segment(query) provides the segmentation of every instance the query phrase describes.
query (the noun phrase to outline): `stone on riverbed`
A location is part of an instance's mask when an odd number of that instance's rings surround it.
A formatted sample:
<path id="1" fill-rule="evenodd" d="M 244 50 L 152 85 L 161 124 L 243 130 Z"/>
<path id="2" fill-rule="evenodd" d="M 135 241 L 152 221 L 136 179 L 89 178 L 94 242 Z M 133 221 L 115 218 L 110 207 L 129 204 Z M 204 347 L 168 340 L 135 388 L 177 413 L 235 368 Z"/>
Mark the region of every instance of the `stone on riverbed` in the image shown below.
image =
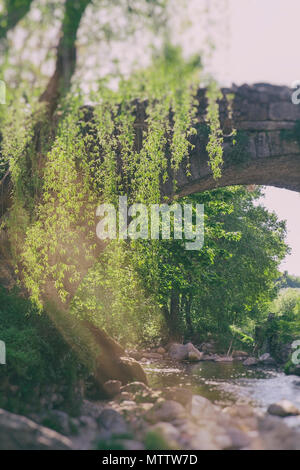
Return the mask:
<path id="1" fill-rule="evenodd" d="M 64 450 L 71 449 L 72 445 L 70 440 L 64 436 L 52 430 L 35 423 L 26 417 L 14 414 L 4 410 L 0 410 L 0 450 Z"/>
<path id="2" fill-rule="evenodd" d="M 197 421 L 217 421 L 217 417 L 218 413 L 217 408 L 207 399 L 206 398 L 199 395 L 195 395 L 192 397 L 191 408 L 191 416 Z"/>
<path id="3" fill-rule="evenodd" d="M 120 357 L 118 361 L 119 373 L 119 379 L 124 383 L 129 383 L 136 380 L 137 381 L 143 382 L 147 385 L 147 377 L 143 369 L 137 361 L 132 358 L 128 357 Z"/>
<path id="4" fill-rule="evenodd" d="M 256 366 L 258 365 L 258 361 L 257 359 L 253 357 L 250 357 L 244 361 L 243 364 L 245 366 L 251 367 Z"/>
<path id="5" fill-rule="evenodd" d="M 273 359 L 269 353 L 266 353 L 259 357 L 259 362 L 265 365 L 276 365 L 276 361 Z"/>
<path id="6" fill-rule="evenodd" d="M 112 398 L 119 394 L 121 389 L 122 384 L 121 381 L 115 380 L 110 380 L 106 382 L 105 382 L 103 386 L 103 388 L 106 394 L 109 398 Z"/>
<path id="7" fill-rule="evenodd" d="M 152 408 L 146 413 L 145 417 L 147 421 L 153 423 L 157 423 L 161 421 L 165 421 L 167 422 L 186 417 L 186 412 L 183 406 L 179 403 L 175 401 L 171 400 L 164 400 L 166 401 L 161 401 L 154 404 Z"/>
<path id="8" fill-rule="evenodd" d="M 257 440 L 254 440 L 251 445 L 251 448 L 255 449 L 270 450 L 300 450 L 300 433 L 286 425 L 286 424 L 280 417 L 267 415 L 259 419 L 258 426 L 259 436 Z"/>
<path id="9" fill-rule="evenodd" d="M 166 351 L 163 347 L 158 347 L 160 348 L 157 348 L 156 352 L 162 355 L 163 355 L 167 352 Z"/>
<path id="10" fill-rule="evenodd" d="M 114 435 L 119 435 L 128 433 L 128 426 L 125 420 L 121 414 L 113 409 L 104 409 L 97 419 L 97 422 L 100 429 L 100 433 L 101 437 L 109 438 Z"/>
<path id="11" fill-rule="evenodd" d="M 188 343 L 184 345 L 182 344 L 177 343 L 173 343 L 169 348 L 169 356 L 174 360 L 181 361 L 188 360 L 192 362 L 197 362 L 201 360 L 202 360 L 204 354 L 197 349 L 192 343 Z"/>
<path id="12" fill-rule="evenodd" d="M 247 352 L 243 351 L 235 350 L 234 352 L 233 350 L 232 356 L 234 359 L 238 359 L 242 360 L 248 358 L 249 356 L 249 354 Z"/>
<path id="13" fill-rule="evenodd" d="M 142 382 L 135 381 L 133 382 L 128 384 L 121 387 L 121 392 L 128 392 L 134 394 L 144 392 L 150 393 L 151 391 L 151 389 L 146 385 Z"/>
<path id="14" fill-rule="evenodd" d="M 300 415 L 300 410 L 291 402 L 287 400 L 283 400 L 276 403 L 271 404 L 268 409 L 268 413 L 272 415 L 281 417 L 296 416 Z"/>

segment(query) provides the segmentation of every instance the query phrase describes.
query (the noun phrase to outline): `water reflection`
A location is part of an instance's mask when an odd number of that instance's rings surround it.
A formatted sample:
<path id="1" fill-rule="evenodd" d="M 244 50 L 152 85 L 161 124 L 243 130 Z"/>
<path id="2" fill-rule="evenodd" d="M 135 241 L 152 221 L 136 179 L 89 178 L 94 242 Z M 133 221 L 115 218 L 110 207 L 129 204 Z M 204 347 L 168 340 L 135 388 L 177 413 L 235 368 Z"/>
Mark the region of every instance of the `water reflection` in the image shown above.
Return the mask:
<path id="1" fill-rule="evenodd" d="M 256 368 L 245 368 L 242 363 L 237 362 L 231 363 L 209 362 L 201 362 L 193 365 L 179 365 L 173 368 L 160 365 L 147 364 L 146 368 L 149 378 L 150 385 L 156 388 L 163 388 L 169 386 L 180 386 L 191 389 L 195 393 L 199 394 L 206 397 L 214 402 L 224 406 L 234 403 L 248 403 L 259 408 L 266 409 L 270 404 L 283 399 L 289 400 L 300 407 L 300 379 L 295 376 L 287 376 L 283 373 L 279 371 Z"/>

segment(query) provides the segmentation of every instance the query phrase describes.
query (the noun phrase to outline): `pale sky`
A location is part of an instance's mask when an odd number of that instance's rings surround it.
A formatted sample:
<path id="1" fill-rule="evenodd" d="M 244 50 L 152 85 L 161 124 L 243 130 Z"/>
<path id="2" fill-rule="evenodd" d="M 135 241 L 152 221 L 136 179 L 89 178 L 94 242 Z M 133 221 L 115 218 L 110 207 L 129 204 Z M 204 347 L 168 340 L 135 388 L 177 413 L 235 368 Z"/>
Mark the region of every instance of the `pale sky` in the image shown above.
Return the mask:
<path id="1" fill-rule="evenodd" d="M 213 54 L 211 59 L 205 62 L 211 74 L 223 85 L 264 82 L 291 86 L 293 82 L 300 79 L 300 51 L 299 42 L 300 20 L 300 0 L 186 0 L 186 14 L 189 20 L 182 19 L 187 25 L 182 34 L 178 34 L 179 28 L 173 28 L 176 32 L 175 38 L 187 53 L 193 53 L 201 52 L 201 45 L 204 38 L 211 35 L 212 41 L 216 46 L 216 50 Z M 276 188 L 266 188 L 266 198 L 261 201 L 269 210 L 276 212 L 280 219 L 287 220 L 287 242 L 292 249 L 292 253 L 285 259 L 280 268 L 300 277 L 300 219 L 299 215 L 300 197 L 298 193 Z M 201 7 L 209 11 L 212 26 L 208 25 L 207 18 L 201 12 Z M 182 16 L 174 10 L 174 17 L 179 23 Z"/>
<path id="2" fill-rule="evenodd" d="M 219 67 L 220 79 L 224 84 L 237 83 L 235 84 L 262 82 L 290 85 L 296 80 L 300 80 L 299 32 L 300 28 L 300 0 L 229 0 L 230 12 L 228 16 L 229 22 L 229 39 L 227 39 L 227 49 L 224 55 L 226 61 L 225 66 Z M 267 188 L 264 203 L 268 209 L 276 212 L 280 219 L 286 219 L 288 231 L 287 240 L 292 249 L 291 255 L 287 257 L 282 264 L 281 269 L 300 276 L 300 219 L 299 215 L 300 201 L 300 195 L 294 192 L 275 188 Z"/>

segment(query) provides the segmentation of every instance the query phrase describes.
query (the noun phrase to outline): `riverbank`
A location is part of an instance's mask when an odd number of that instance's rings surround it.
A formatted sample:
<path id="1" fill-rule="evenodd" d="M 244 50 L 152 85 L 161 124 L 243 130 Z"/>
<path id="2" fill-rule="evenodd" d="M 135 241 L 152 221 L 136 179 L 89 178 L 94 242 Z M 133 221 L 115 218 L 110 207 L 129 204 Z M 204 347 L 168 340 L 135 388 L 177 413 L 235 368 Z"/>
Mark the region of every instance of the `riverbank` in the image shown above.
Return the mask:
<path id="1" fill-rule="evenodd" d="M 268 413 L 265 406 L 260 406 L 244 394 L 239 380 L 248 380 L 257 386 L 260 381 L 271 380 L 269 392 L 272 392 L 275 371 L 265 370 L 256 371 L 256 376 L 248 377 L 239 364 L 205 362 L 189 365 L 167 360 L 149 359 L 142 363 L 147 373 L 150 387 L 138 381 L 124 386 L 117 381 L 108 381 L 107 388 L 113 396 L 111 399 L 95 401 L 84 400 L 78 417 L 71 417 L 62 410 L 48 409 L 43 413 L 29 416 L 30 421 L 26 432 L 27 448 L 45 448 L 36 438 L 37 430 L 33 431 L 32 425 L 41 427 L 44 433 L 50 432 L 52 438 L 48 440 L 50 448 L 59 448 L 63 446 L 73 449 L 120 449 L 137 450 L 141 449 L 156 450 L 179 449 L 220 450 L 225 449 L 240 450 L 273 449 L 279 450 L 295 449 L 300 450 L 300 416 L 285 418 L 274 416 Z M 18 427 L 18 418 L 14 418 L 14 426 L 10 428 L 8 418 L 4 437 L 3 424 L 0 413 L 1 445 L 9 445 L 9 439 L 16 445 L 13 435 Z M 231 390 L 233 385 L 240 387 L 240 392 Z M 49 426 L 59 432 L 52 436 Z M 30 446 L 30 432 L 33 440 Z M 298 377 L 292 377 L 296 382 Z"/>

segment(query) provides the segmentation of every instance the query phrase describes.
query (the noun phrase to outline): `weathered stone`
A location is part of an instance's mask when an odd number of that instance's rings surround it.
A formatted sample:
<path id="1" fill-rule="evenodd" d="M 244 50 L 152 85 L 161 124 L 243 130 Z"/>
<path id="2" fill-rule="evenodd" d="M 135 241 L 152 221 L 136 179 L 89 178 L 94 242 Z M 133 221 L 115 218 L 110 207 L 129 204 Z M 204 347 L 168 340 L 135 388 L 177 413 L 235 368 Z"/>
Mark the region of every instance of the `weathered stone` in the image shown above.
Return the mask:
<path id="1" fill-rule="evenodd" d="M 247 405 L 234 405 L 224 409 L 223 411 L 228 414 L 232 417 L 234 418 L 238 417 L 243 419 L 252 417 L 256 414 L 254 410 L 251 406 Z"/>
<path id="2" fill-rule="evenodd" d="M 169 355 L 171 359 L 180 361 L 187 360 L 191 361 L 192 362 L 199 361 L 202 359 L 203 355 L 198 349 L 194 347 L 192 343 L 188 343 L 184 345 L 176 343 L 174 343 L 170 346 L 169 351 Z"/>
<path id="3" fill-rule="evenodd" d="M 0 410 L 0 450 L 67 450 L 72 448 L 72 444 L 70 440 L 64 436 L 50 429 L 37 424 L 25 417 L 10 413 L 4 410 Z"/>
<path id="4" fill-rule="evenodd" d="M 126 434 L 128 431 L 128 426 L 125 420 L 122 415 L 113 409 L 104 409 L 100 415 L 97 420 L 99 426 L 102 431 L 106 432 L 109 436 L 121 434 Z"/>
<path id="5" fill-rule="evenodd" d="M 256 358 L 252 357 L 250 357 L 243 362 L 243 363 L 245 366 L 249 366 L 249 367 L 258 365 L 258 361 L 259 362 Z"/>
<path id="6" fill-rule="evenodd" d="M 103 388 L 107 396 L 107 397 L 112 398 L 119 394 L 121 390 L 122 383 L 120 381 L 116 380 L 111 380 L 104 383 Z"/>
<path id="7" fill-rule="evenodd" d="M 248 434 L 238 429 L 233 427 L 230 427 L 226 429 L 226 431 L 231 440 L 231 448 L 236 450 L 245 448 L 246 447 L 250 445 L 251 439 Z"/>
<path id="8" fill-rule="evenodd" d="M 276 361 L 273 359 L 269 353 L 265 353 L 259 357 L 259 362 L 265 365 L 276 365 Z"/>
<path id="9" fill-rule="evenodd" d="M 276 403 L 271 404 L 268 408 L 268 412 L 269 414 L 281 417 L 293 416 L 297 416 L 300 415 L 300 410 L 291 402 L 287 400 L 283 400 Z"/>
<path id="10" fill-rule="evenodd" d="M 79 419 L 80 424 L 85 427 L 91 429 L 96 429 L 97 427 L 97 423 L 96 419 L 90 416 L 81 416 Z"/>
<path id="11" fill-rule="evenodd" d="M 265 450 L 300 450 L 300 433 L 289 427 L 285 424 L 281 418 L 273 416 L 266 416 L 258 420 L 258 424 L 259 436 L 258 441 L 256 444 L 258 448 Z"/>
<path id="12" fill-rule="evenodd" d="M 162 347 L 158 347 L 160 348 L 157 348 L 156 352 L 162 355 L 166 354 L 166 350 Z"/>
<path id="13" fill-rule="evenodd" d="M 118 360 L 119 372 L 119 380 L 125 383 L 136 381 L 145 382 L 143 383 L 147 384 L 147 378 L 145 373 L 143 369 L 137 361 L 132 358 L 126 357 L 122 357 Z"/>
<path id="14" fill-rule="evenodd" d="M 216 407 L 207 399 L 206 398 L 199 395 L 194 395 L 192 399 L 191 406 L 191 415 L 195 420 L 200 421 L 217 421 L 217 415 L 218 413 Z"/>
<path id="15" fill-rule="evenodd" d="M 127 392 L 122 392 L 115 398 L 119 401 L 126 401 L 124 400 L 129 401 L 134 400 L 134 394 Z"/>
<path id="16" fill-rule="evenodd" d="M 249 356 L 249 354 L 247 352 L 243 351 L 235 350 L 234 352 L 233 350 L 232 357 L 235 358 L 248 358 Z"/>
<path id="17" fill-rule="evenodd" d="M 130 350 L 132 351 L 128 351 L 128 355 L 134 359 L 138 361 L 142 359 L 143 356 L 141 352 L 140 351 Z"/>
<path id="18" fill-rule="evenodd" d="M 213 438 L 213 437 L 209 431 L 205 429 L 199 429 L 191 439 L 189 444 L 189 448 L 192 450 L 221 450 L 221 447 L 216 444 Z"/>
<path id="19" fill-rule="evenodd" d="M 291 100 L 290 101 L 284 102 L 280 102 L 270 103 L 269 113 L 269 117 L 271 120 L 282 121 L 286 120 L 287 121 L 295 121 L 300 120 L 300 107 L 293 104 Z"/>
<path id="20" fill-rule="evenodd" d="M 184 408 L 180 403 L 170 400 L 166 400 L 164 401 L 158 402 L 147 412 L 145 416 L 146 420 L 152 423 L 156 423 L 162 421 L 168 421 L 166 422 L 172 421 L 176 419 L 184 418 L 186 416 L 186 412 Z"/>
<path id="21" fill-rule="evenodd" d="M 188 352 L 185 346 L 186 345 L 175 343 L 171 345 L 168 352 L 171 359 L 179 361 L 185 360 L 187 356 Z"/>
<path id="22" fill-rule="evenodd" d="M 216 356 L 214 360 L 216 361 L 214 362 L 233 362 L 233 357 L 229 356 Z"/>
<path id="23" fill-rule="evenodd" d="M 140 393 L 144 392 L 149 393 L 151 393 L 151 389 L 146 385 L 142 382 L 135 381 L 135 382 L 130 383 L 121 387 L 121 392 L 128 392 L 132 394 Z"/>

